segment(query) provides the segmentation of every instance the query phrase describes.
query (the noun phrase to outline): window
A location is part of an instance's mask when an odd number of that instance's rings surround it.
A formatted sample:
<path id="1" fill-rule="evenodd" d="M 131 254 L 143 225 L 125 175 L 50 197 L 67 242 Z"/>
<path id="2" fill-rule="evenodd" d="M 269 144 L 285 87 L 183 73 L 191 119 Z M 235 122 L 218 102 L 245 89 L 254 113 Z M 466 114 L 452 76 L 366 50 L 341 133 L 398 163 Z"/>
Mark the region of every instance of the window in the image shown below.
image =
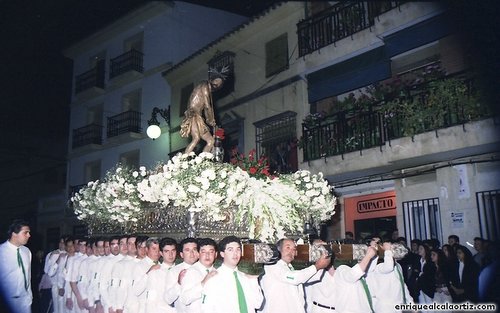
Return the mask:
<path id="1" fill-rule="evenodd" d="M 271 76 L 287 69 L 289 65 L 288 60 L 288 46 L 287 33 L 286 33 L 266 43 L 265 47 L 266 53 L 266 77 Z"/>
<path id="2" fill-rule="evenodd" d="M 430 199 L 416 200 L 403 202 L 403 215 L 405 230 L 405 235 L 408 240 L 417 239 L 423 240 L 432 238 L 437 239 L 442 243 L 442 227 L 440 215 L 439 198 L 432 198 Z"/>
<path id="3" fill-rule="evenodd" d="M 103 105 L 101 104 L 89 108 L 87 111 L 87 125 L 89 125 L 93 124 L 102 126 L 103 124 Z"/>
<path id="4" fill-rule="evenodd" d="M 194 88 L 194 84 L 192 83 L 182 88 L 181 93 L 180 103 L 180 107 L 179 116 L 182 117 L 184 116 L 184 113 L 187 109 L 189 98 Z"/>
<path id="5" fill-rule="evenodd" d="M 89 62 L 89 69 L 91 69 L 95 68 L 100 64 L 104 63 L 106 58 L 106 52 L 104 51 L 102 51 L 97 54 L 90 57 Z"/>
<path id="6" fill-rule="evenodd" d="M 234 148 L 241 153 L 244 149 L 244 118 L 238 115 L 234 112 L 229 112 L 224 114 L 220 121 L 225 133 L 225 138 L 222 142 L 222 146 L 224 150 L 224 161 L 229 161 L 231 157 L 231 153 Z"/>
<path id="7" fill-rule="evenodd" d="M 100 179 L 101 175 L 101 160 L 97 160 L 95 161 L 89 162 L 85 164 L 84 170 L 84 174 L 85 182 L 96 181 L 94 180 Z"/>
<path id="8" fill-rule="evenodd" d="M 123 95 L 122 100 L 122 112 L 133 111 L 140 112 L 141 110 L 142 98 L 142 93 L 141 89 L 138 89 Z"/>
<path id="9" fill-rule="evenodd" d="M 285 173 L 295 172 L 298 168 L 296 137 L 296 112 L 287 111 L 254 123 L 256 130 L 256 151 L 258 156 L 266 156 L 269 162 L 270 172 Z"/>
<path id="10" fill-rule="evenodd" d="M 139 169 L 140 157 L 140 150 L 134 150 L 124 153 L 122 153 L 119 158 L 119 161 L 121 164 L 134 169 Z"/>
<path id="11" fill-rule="evenodd" d="M 481 237 L 490 240 L 495 241 L 500 239 L 500 190 L 495 190 L 491 191 L 476 192 L 476 196 L 478 212 Z"/>
<path id="12" fill-rule="evenodd" d="M 127 52 L 133 50 L 141 52 L 143 52 L 143 33 L 141 32 L 129 38 L 124 41 L 124 52 Z"/>

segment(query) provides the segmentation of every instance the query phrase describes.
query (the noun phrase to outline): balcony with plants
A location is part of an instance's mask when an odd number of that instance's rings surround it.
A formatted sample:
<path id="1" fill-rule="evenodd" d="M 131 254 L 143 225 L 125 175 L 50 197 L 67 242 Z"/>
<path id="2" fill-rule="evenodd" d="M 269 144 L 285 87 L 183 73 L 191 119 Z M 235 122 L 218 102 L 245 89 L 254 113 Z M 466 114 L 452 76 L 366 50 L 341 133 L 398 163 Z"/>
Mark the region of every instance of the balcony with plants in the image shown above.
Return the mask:
<path id="1" fill-rule="evenodd" d="M 419 71 L 410 73 L 373 84 L 350 94 L 342 100 L 336 101 L 329 112 L 321 112 L 310 114 L 304 118 L 302 125 L 302 136 L 299 141 L 299 146 L 303 151 L 303 161 L 310 161 L 344 154 L 355 151 L 362 151 L 366 149 L 383 146 L 396 138 L 409 137 L 413 140 L 415 135 L 432 131 L 439 137 L 438 129 L 440 129 L 488 118 L 493 116 L 492 110 L 484 104 L 479 88 L 475 87 L 473 78 L 464 72 L 447 76 L 437 63 L 426 66 Z"/>
<path id="2" fill-rule="evenodd" d="M 299 48 L 299 58 L 329 45 L 333 44 L 358 32 L 371 27 L 375 24 L 375 19 L 382 14 L 400 6 L 405 1 L 371 1 L 357 2 L 350 1 L 346 2 L 340 2 L 319 13 L 297 23 L 297 32 Z"/>

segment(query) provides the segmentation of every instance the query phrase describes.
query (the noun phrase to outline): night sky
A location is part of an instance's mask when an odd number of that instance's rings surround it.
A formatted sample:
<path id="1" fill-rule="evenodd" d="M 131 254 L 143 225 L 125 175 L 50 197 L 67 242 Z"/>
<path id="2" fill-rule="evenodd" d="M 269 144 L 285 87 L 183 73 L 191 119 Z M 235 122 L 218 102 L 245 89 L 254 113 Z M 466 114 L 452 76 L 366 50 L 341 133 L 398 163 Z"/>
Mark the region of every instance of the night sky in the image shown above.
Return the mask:
<path id="1" fill-rule="evenodd" d="M 68 119 L 71 90 L 71 61 L 62 56 L 62 49 L 87 36 L 144 1 L 87 1 L 65 0 L 45 1 L 41 0 L 29 1 L 0 1 L 0 18 L 2 37 L 6 40 L 0 52 L 2 63 L 1 76 L 2 86 L 0 90 L 1 108 L 1 129 L 3 134 L 11 132 L 22 132 L 28 135 L 35 133 L 66 140 L 68 129 Z"/>

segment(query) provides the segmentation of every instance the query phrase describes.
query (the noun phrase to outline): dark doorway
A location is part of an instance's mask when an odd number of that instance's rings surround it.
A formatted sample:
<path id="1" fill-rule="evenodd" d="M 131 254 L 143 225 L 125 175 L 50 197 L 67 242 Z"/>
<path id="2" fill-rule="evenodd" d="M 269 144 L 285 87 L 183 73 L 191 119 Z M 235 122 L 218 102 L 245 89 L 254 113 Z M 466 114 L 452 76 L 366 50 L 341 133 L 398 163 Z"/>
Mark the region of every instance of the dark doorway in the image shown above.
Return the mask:
<path id="1" fill-rule="evenodd" d="M 356 240 L 363 240 L 369 236 L 377 236 L 384 239 L 385 238 L 391 239 L 391 235 L 394 230 L 397 229 L 396 216 L 388 216 L 390 217 L 372 218 L 374 219 L 354 220 L 355 236 Z"/>

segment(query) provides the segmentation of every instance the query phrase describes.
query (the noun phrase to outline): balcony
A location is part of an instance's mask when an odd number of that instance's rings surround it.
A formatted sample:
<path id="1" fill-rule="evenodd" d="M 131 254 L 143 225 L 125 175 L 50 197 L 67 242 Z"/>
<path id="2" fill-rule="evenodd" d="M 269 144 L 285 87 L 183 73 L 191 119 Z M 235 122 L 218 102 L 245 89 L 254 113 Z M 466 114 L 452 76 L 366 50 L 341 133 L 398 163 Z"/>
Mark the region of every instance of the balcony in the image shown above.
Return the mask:
<path id="1" fill-rule="evenodd" d="M 101 125 L 93 124 L 89 124 L 89 125 L 79 128 L 73 130 L 72 144 L 72 148 L 74 149 L 86 146 L 100 146 L 102 143 L 102 131 L 103 127 Z"/>
<path id="2" fill-rule="evenodd" d="M 472 80 L 457 76 L 452 76 L 414 84 L 406 84 L 396 79 L 383 84 L 376 84 L 368 87 L 369 95 L 365 94 L 357 99 L 352 95 L 337 105 L 343 109 L 327 116 L 318 113 L 308 116 L 304 121 L 302 129 L 303 135 L 299 143 L 303 150 L 303 158 L 305 162 L 338 155 L 343 155 L 350 152 L 358 151 L 384 145 L 398 138 L 409 137 L 413 139 L 415 135 L 433 131 L 439 137 L 438 130 L 449 127 L 487 118 L 493 116 L 491 109 L 479 103 Z"/>
<path id="3" fill-rule="evenodd" d="M 130 110 L 111 117 L 107 117 L 107 135 L 108 139 L 114 137 L 122 135 L 129 135 L 133 138 L 138 137 L 134 134 L 141 134 L 141 117 L 142 113 L 137 111 Z"/>
<path id="4" fill-rule="evenodd" d="M 100 60 L 94 68 L 79 75 L 75 79 L 75 94 L 80 98 L 84 98 L 88 97 L 102 94 L 104 92 L 105 82 L 105 60 Z"/>
<path id="5" fill-rule="evenodd" d="M 316 15 L 302 21 L 297 24 L 297 31 L 299 47 L 299 57 L 304 56 L 356 33 L 374 25 L 376 17 L 400 5 L 401 1 L 367 1 L 363 2 L 341 2 Z"/>
<path id="6" fill-rule="evenodd" d="M 114 79 L 116 81 L 116 77 L 128 74 L 124 76 L 129 76 L 133 77 L 137 76 L 141 76 L 143 72 L 143 53 L 139 51 L 133 49 L 121 55 L 110 60 L 110 79 Z"/>

